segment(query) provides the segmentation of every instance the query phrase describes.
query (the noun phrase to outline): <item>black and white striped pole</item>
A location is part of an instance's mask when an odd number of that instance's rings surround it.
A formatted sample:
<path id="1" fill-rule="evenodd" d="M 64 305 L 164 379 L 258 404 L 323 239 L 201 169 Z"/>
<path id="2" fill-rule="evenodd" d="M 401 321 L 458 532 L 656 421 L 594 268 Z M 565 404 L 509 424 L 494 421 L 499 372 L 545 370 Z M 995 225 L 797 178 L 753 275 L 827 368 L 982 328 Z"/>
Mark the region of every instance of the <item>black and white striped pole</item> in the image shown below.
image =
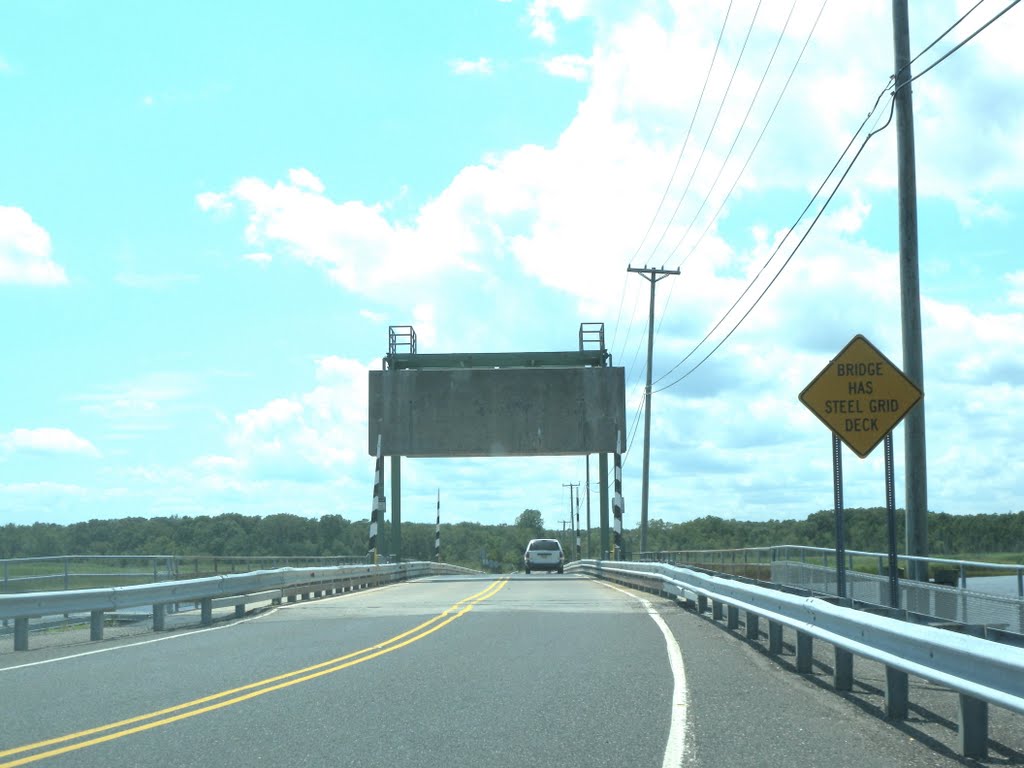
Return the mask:
<path id="1" fill-rule="evenodd" d="M 373 564 L 378 564 L 378 548 L 377 544 L 378 526 L 383 517 L 385 506 L 385 501 L 383 487 L 383 464 L 381 436 L 378 435 L 375 469 L 373 499 L 373 504 L 371 512 L 371 517 L 369 539 L 369 553 L 373 558 Z"/>
<path id="2" fill-rule="evenodd" d="M 621 431 L 617 431 L 614 459 L 614 489 L 613 508 L 614 522 L 613 527 L 614 531 L 613 560 L 619 560 L 622 555 L 622 527 L 623 507 L 621 461 Z"/>
<path id="3" fill-rule="evenodd" d="M 435 534 L 435 558 L 436 562 L 441 562 L 440 547 L 440 493 L 438 488 L 437 497 L 437 510 Z"/>
<path id="4" fill-rule="evenodd" d="M 579 495 L 577 493 L 576 502 L 575 522 L 576 542 L 576 560 L 581 560 L 581 544 L 580 521 L 579 511 L 580 503 Z"/>

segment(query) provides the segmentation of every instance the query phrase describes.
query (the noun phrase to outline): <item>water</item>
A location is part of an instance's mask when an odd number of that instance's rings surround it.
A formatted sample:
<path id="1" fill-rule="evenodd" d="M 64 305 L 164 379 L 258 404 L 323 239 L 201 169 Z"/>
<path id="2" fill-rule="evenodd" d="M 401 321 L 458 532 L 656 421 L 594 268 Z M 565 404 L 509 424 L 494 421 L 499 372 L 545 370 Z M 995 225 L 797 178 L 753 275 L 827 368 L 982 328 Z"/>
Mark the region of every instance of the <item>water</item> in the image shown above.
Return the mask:
<path id="1" fill-rule="evenodd" d="M 1018 596 L 1018 584 L 1016 575 L 1007 575 L 1003 576 L 977 577 L 967 577 L 967 589 L 969 590 L 991 594 L 1014 597 Z"/>

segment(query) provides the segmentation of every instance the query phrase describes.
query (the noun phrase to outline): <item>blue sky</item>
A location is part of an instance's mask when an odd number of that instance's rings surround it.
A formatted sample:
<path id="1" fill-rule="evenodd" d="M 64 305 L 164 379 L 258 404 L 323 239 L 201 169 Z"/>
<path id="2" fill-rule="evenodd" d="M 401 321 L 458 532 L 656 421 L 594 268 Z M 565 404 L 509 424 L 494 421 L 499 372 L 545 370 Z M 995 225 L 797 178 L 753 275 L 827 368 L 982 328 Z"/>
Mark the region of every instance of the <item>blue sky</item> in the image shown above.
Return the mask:
<path id="1" fill-rule="evenodd" d="M 0 357 L 0 522 L 67 522 L 102 517 L 286 512 L 363 519 L 369 515 L 374 460 L 366 455 L 366 377 L 387 351 L 388 326 L 412 324 L 423 352 L 573 350 L 580 322 L 604 322 L 614 362 L 627 368 L 627 421 L 641 405 L 648 287 L 627 265 L 680 266 L 681 275 L 658 283 L 655 380 L 666 374 L 706 335 L 751 279 L 758 295 L 791 246 L 755 277 L 876 100 L 893 68 L 888 2 L 843 3 L 814 0 L 773 0 L 726 3 L 523 0 L 446 3 L 126 3 L 7 0 L 0 7 L 0 313 L 4 340 Z M 1024 14 L 1016 8 L 915 83 L 930 509 L 955 514 L 1021 510 L 1024 461 L 1024 271 L 1019 244 L 1024 180 L 1024 65 L 1017 54 Z M 712 514 L 747 519 L 802 517 L 832 504 L 829 436 L 796 396 L 839 349 L 860 332 L 900 364 L 894 130 L 873 137 L 826 213 L 768 293 L 727 342 L 696 373 L 654 395 L 650 516 L 674 522 Z M 407 460 L 403 466 L 405 520 L 432 521 L 437 488 L 448 521 L 511 522 L 524 508 L 538 508 L 552 526 L 568 511 L 567 483 L 584 481 L 584 459 Z M 885 503 L 880 450 L 863 461 L 846 453 L 846 502 L 851 507 Z M 969 8 L 966 2 L 912 3 L 912 51 L 917 53 Z M 640 505 L 641 434 L 625 456 L 626 526 L 635 525 Z M 988 0 L 916 65 L 918 72 L 1004 7 Z M 902 499 L 902 428 L 896 429 L 898 499 Z M 703 99 L 697 104 L 723 22 L 725 31 Z M 655 387 L 671 383 L 708 350 L 703 349 Z M 781 92 L 778 110 L 752 155 L 754 143 Z"/>

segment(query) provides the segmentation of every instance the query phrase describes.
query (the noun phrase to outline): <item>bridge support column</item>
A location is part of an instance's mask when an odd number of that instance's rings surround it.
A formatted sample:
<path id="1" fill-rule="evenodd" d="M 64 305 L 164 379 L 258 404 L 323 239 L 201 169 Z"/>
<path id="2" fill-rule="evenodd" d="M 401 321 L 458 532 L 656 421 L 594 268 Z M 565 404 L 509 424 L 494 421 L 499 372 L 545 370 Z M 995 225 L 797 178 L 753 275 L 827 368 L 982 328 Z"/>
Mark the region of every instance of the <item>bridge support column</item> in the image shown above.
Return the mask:
<path id="1" fill-rule="evenodd" d="M 401 456 L 391 456 L 391 473 L 390 477 L 392 502 L 392 520 L 389 552 L 385 554 L 395 554 L 395 562 L 401 562 L 402 558 L 401 531 Z"/>
<path id="2" fill-rule="evenodd" d="M 886 666 L 886 683 L 885 704 L 886 718 L 893 720 L 905 720 L 908 713 L 909 692 L 908 674 L 892 667 Z"/>
<path id="3" fill-rule="evenodd" d="M 608 465 L 608 454 L 602 452 L 599 456 L 599 494 L 600 542 L 600 559 L 608 559 L 610 548 L 609 525 Z"/>
<path id="4" fill-rule="evenodd" d="M 768 628 L 769 645 L 768 650 L 770 654 L 781 654 L 783 649 L 783 629 L 782 624 L 773 621 L 769 621 Z"/>
<path id="5" fill-rule="evenodd" d="M 837 691 L 848 691 L 852 690 L 853 682 L 853 653 L 838 647 L 834 647 L 834 686 Z"/>
<path id="6" fill-rule="evenodd" d="M 959 737 L 961 753 L 966 757 L 979 758 L 983 759 L 987 757 L 988 729 L 988 703 L 982 700 L 976 699 L 963 694 L 959 694 Z"/>
<path id="7" fill-rule="evenodd" d="M 94 610 L 90 612 L 90 641 L 98 641 L 103 639 L 104 621 L 104 612 L 101 610 Z"/>
<path id="8" fill-rule="evenodd" d="M 811 635 L 804 633 L 798 631 L 796 645 L 796 668 L 798 673 L 806 674 L 812 672 L 813 652 L 813 639 Z"/>

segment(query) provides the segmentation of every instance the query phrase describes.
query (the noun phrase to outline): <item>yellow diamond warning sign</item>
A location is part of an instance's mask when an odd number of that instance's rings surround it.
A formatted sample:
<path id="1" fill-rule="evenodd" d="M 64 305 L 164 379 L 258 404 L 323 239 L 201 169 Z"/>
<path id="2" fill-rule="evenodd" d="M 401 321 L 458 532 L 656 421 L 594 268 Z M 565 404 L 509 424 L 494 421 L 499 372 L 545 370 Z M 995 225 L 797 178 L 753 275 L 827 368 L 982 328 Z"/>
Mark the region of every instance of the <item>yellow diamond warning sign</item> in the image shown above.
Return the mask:
<path id="1" fill-rule="evenodd" d="M 799 399 L 859 457 L 865 458 L 923 396 L 922 392 L 890 361 L 862 335 L 856 335 L 799 395 Z"/>

